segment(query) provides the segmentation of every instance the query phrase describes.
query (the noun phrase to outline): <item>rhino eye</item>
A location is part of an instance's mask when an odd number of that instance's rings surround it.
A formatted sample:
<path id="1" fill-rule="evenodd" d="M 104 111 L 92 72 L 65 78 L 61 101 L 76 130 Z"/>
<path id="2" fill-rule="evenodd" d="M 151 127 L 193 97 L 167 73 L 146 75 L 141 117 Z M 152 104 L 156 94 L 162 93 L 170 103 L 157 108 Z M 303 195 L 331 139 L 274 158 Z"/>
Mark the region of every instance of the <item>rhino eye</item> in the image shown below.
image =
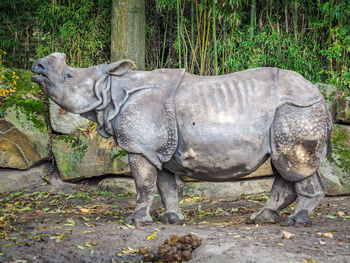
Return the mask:
<path id="1" fill-rule="evenodd" d="M 68 73 L 66 73 L 65 77 L 66 79 L 70 79 L 73 78 L 72 74 Z"/>

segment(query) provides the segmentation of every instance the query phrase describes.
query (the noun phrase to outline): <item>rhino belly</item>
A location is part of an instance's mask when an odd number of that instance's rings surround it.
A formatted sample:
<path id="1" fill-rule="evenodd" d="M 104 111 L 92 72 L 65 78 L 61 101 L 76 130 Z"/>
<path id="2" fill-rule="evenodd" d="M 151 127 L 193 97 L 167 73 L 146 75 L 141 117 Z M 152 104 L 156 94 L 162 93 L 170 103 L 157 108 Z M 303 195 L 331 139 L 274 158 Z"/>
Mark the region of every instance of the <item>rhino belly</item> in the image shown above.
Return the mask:
<path id="1" fill-rule="evenodd" d="M 184 175 L 202 180 L 211 181 L 227 181 L 236 179 L 254 172 L 268 157 L 270 152 L 269 141 L 268 136 L 260 138 L 255 138 L 250 141 L 244 138 L 230 138 L 227 136 L 219 137 L 221 133 L 207 141 L 204 137 L 201 138 L 197 137 L 195 141 L 193 137 L 184 136 L 180 133 L 179 144 L 177 150 L 172 158 L 168 163 L 164 164 L 164 167 L 179 175 Z M 210 135 L 215 135 L 211 133 Z"/>
<path id="2" fill-rule="evenodd" d="M 204 180 L 217 181 L 233 180 L 253 172 L 266 160 L 270 152 L 270 138 L 269 133 L 274 114 L 276 102 L 276 95 L 273 75 L 266 74 L 265 78 L 253 78 L 251 74 L 241 76 L 234 74 L 220 77 L 196 77 L 188 75 L 178 88 L 175 98 L 175 107 L 179 138 L 177 149 L 170 162 L 164 166 L 177 174 L 190 176 Z"/>

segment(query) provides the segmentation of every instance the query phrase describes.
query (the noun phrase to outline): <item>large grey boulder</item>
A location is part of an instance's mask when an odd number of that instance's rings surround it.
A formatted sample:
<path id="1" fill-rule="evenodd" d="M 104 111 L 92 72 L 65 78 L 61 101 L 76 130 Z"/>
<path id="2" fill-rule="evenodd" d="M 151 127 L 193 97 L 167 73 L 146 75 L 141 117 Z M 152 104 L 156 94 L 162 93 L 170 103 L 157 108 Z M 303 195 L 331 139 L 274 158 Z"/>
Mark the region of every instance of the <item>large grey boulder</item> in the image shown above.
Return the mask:
<path id="1" fill-rule="evenodd" d="M 40 162 L 48 158 L 49 154 L 49 130 L 46 122 L 47 116 L 43 102 L 36 97 L 28 95 L 29 97 L 24 98 L 17 104 L 12 105 L 1 112 L 0 123 L 0 167 L 7 168 L 14 168 L 22 170 L 27 169 Z"/>
<path id="2" fill-rule="evenodd" d="M 136 194 L 136 189 L 134 180 L 130 177 L 124 177 L 126 176 L 122 177 L 112 177 L 106 178 L 100 181 L 98 185 L 98 189 L 104 191 L 112 192 L 113 193 L 119 195 Z"/>
<path id="3" fill-rule="evenodd" d="M 12 169 L 0 169 L 0 192 L 5 192 L 14 191 L 25 188 L 44 182 L 43 177 L 51 173 L 52 169 L 53 169 L 51 164 L 47 162 L 34 166 L 30 169 L 24 171 L 20 171 Z"/>
<path id="4" fill-rule="evenodd" d="M 81 133 L 78 133 L 74 136 L 57 136 L 52 141 L 52 151 L 54 155 L 59 173 L 62 180 L 74 180 L 109 174 L 124 174 L 129 172 L 130 170 L 126 153 L 119 148 L 115 143 L 113 139 L 105 139 L 96 135 L 92 135 L 86 136 Z"/>
<path id="5" fill-rule="evenodd" d="M 333 145 L 334 149 L 333 150 L 332 157 L 327 159 L 323 161 L 322 166 L 320 170 L 326 190 L 326 194 L 331 196 L 338 195 L 343 195 L 350 194 L 350 126 L 342 125 L 333 125 L 332 136 Z"/>
<path id="6" fill-rule="evenodd" d="M 347 123 L 345 124 L 350 124 L 350 97 L 344 97 L 339 100 L 337 104 L 337 109 L 336 118 L 338 122 Z"/>
<path id="7" fill-rule="evenodd" d="M 50 121 L 52 129 L 56 132 L 59 133 L 68 135 L 73 134 L 81 129 L 85 128 L 89 125 L 89 120 L 80 116 L 81 115 L 77 114 L 70 113 L 63 109 L 53 101 L 49 98 L 49 105 Z"/>
<path id="8" fill-rule="evenodd" d="M 321 169 L 320 167 L 320 172 L 322 176 L 324 187 L 325 185 L 326 195 L 329 196 L 346 195 L 350 194 L 350 174 L 341 167 L 337 165 L 334 161 L 325 160 L 323 163 Z"/>
<path id="9" fill-rule="evenodd" d="M 257 194 L 270 191 L 272 186 L 273 177 L 269 177 L 269 178 L 249 180 L 250 179 L 245 180 L 230 182 L 221 182 L 217 183 L 209 182 L 189 182 L 184 184 L 183 189 L 183 195 L 192 196 L 192 195 L 201 196 L 205 197 L 212 200 L 221 200 L 221 199 L 233 201 L 239 199 L 240 196 L 245 195 L 253 194 Z"/>
<path id="10" fill-rule="evenodd" d="M 332 115 L 333 116 L 335 116 L 336 112 L 337 101 L 339 98 L 341 94 L 340 93 L 336 86 L 329 84 L 321 83 L 317 83 L 314 85 L 316 85 L 324 97 L 325 100 L 327 105 L 328 109 Z"/>

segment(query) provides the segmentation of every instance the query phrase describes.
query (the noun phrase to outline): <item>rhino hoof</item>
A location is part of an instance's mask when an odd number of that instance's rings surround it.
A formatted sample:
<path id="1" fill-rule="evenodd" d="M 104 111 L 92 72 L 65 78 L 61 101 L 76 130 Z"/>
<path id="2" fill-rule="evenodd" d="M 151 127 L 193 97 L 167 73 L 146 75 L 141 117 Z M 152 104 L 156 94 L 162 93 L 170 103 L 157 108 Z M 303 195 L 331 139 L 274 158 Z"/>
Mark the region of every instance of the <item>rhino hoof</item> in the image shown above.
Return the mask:
<path id="1" fill-rule="evenodd" d="M 169 213 L 164 214 L 160 219 L 161 222 L 173 224 L 176 223 L 183 221 L 181 219 L 176 213 L 172 212 L 167 212 Z"/>
<path id="2" fill-rule="evenodd" d="M 151 217 L 149 216 L 138 217 L 135 213 L 126 218 L 123 223 L 126 224 L 138 226 L 147 225 L 152 223 L 153 221 Z"/>
<path id="3" fill-rule="evenodd" d="M 271 209 L 265 208 L 256 215 L 254 214 L 249 218 L 246 221 L 247 224 L 252 224 L 271 223 L 277 223 L 281 221 L 281 219 L 278 213 Z"/>
<path id="4" fill-rule="evenodd" d="M 311 218 L 309 216 L 307 210 L 302 210 L 297 213 L 296 214 L 289 217 L 288 218 L 286 223 L 280 225 L 292 226 L 299 227 L 310 227 L 312 224 Z"/>

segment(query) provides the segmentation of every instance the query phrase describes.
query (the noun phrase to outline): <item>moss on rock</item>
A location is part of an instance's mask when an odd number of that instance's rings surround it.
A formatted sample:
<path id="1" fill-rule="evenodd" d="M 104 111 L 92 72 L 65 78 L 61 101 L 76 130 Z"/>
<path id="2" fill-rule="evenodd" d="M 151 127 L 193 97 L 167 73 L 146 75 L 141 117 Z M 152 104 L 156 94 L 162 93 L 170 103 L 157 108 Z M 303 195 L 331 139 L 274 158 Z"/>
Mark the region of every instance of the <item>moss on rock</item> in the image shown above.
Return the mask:
<path id="1" fill-rule="evenodd" d="M 74 180 L 109 174 L 124 174 L 129 172 L 128 160 L 125 152 L 115 145 L 114 139 L 105 139 L 98 135 L 90 137 L 78 132 L 75 136 L 58 136 L 52 140 L 52 149 L 60 175 L 63 180 Z"/>

